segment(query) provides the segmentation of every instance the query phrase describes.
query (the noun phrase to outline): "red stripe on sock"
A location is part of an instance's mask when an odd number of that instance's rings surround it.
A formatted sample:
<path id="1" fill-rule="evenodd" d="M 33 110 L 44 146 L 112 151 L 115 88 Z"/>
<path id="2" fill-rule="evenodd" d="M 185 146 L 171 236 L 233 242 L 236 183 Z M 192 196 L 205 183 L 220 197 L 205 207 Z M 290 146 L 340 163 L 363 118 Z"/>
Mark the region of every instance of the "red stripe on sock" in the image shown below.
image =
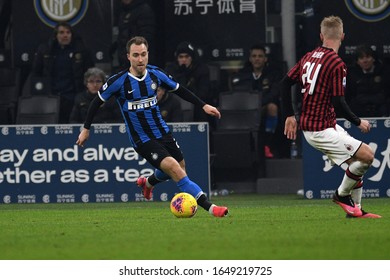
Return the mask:
<path id="1" fill-rule="evenodd" d="M 363 184 L 363 182 L 364 181 L 360 180 L 353 189 L 357 189 L 362 188 Z"/>
<path id="2" fill-rule="evenodd" d="M 347 176 L 352 179 L 356 181 L 360 181 L 362 177 L 354 174 L 351 172 L 350 172 L 349 168 L 347 168 L 345 173 L 346 173 Z"/>

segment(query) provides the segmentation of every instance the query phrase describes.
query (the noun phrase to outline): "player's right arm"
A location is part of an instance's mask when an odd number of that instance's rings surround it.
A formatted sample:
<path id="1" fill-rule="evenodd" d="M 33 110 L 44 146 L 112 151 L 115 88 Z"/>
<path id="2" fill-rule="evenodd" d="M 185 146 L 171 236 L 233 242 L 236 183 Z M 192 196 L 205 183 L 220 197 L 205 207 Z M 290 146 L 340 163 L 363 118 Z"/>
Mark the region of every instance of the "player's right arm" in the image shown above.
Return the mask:
<path id="1" fill-rule="evenodd" d="M 280 84 L 280 88 L 282 99 L 282 108 L 284 118 L 295 115 L 292 98 L 291 93 L 291 88 L 295 83 L 287 74 L 282 80 Z"/>
<path id="2" fill-rule="evenodd" d="M 282 80 L 280 85 L 282 97 L 282 107 L 283 115 L 285 119 L 284 134 L 288 139 L 292 140 L 296 140 L 297 130 L 298 125 L 296 117 L 298 114 L 298 112 L 294 112 L 294 108 L 292 99 L 291 92 L 291 88 L 295 83 L 295 81 L 291 79 L 287 74 Z"/>
<path id="3" fill-rule="evenodd" d="M 297 136 L 297 131 L 298 125 L 295 116 L 288 116 L 285 121 L 284 134 L 287 138 L 291 140 L 295 140 Z"/>
<path id="4" fill-rule="evenodd" d="M 89 107 L 86 119 L 84 125 L 84 127 L 80 133 L 78 138 L 76 142 L 76 144 L 82 147 L 83 147 L 84 143 L 88 140 L 90 127 L 91 127 L 93 118 L 100 107 L 104 102 L 105 101 L 101 100 L 99 96 L 96 96 L 92 101 Z"/>
<path id="5" fill-rule="evenodd" d="M 115 75 L 110 77 L 107 81 L 102 87 L 99 91 L 97 96 L 93 99 L 89 106 L 83 130 L 80 133 L 76 144 L 82 147 L 89 137 L 89 131 L 92 124 L 93 119 L 96 113 L 104 102 L 110 98 L 120 87 L 123 81 L 118 79 L 122 75 Z M 121 74 L 126 73 L 122 72 Z"/>
<path id="6" fill-rule="evenodd" d="M 76 143 L 78 145 L 82 147 L 83 147 L 85 142 L 88 140 L 89 136 L 89 129 L 83 128 L 79 135 L 77 140 Z"/>

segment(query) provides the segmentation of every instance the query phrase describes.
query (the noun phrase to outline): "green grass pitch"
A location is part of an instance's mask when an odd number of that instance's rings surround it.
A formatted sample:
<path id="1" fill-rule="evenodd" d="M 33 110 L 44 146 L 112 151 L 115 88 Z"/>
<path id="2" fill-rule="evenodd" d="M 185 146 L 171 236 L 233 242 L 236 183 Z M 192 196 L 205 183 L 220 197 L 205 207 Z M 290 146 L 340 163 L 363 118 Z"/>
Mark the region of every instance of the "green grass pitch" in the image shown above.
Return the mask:
<path id="1" fill-rule="evenodd" d="M 246 195 L 235 194 L 227 196 L 212 198 L 214 203 L 227 205 L 231 214 L 225 218 L 214 218 L 201 208 L 192 219 L 179 219 L 171 215 L 168 202 L 148 202 L 72 204 L 0 204 L 0 259 L 5 260 L 168 260 L 248 260 L 366 260 L 390 260 L 390 210 L 388 198 L 363 199 L 365 209 L 382 215 L 383 219 L 346 219 L 341 208 L 329 200 L 307 200 L 295 195 Z"/>

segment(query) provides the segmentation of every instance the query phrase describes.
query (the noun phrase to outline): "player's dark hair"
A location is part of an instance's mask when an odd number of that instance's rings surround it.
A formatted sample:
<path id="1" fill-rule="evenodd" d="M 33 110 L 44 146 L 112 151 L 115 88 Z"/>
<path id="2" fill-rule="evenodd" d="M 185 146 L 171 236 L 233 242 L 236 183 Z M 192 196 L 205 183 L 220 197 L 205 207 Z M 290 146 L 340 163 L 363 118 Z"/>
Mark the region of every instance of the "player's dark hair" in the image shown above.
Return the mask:
<path id="1" fill-rule="evenodd" d="M 148 50 L 148 43 L 146 39 L 144 37 L 140 36 L 135 36 L 128 41 L 126 45 L 126 50 L 128 54 L 130 50 L 130 46 L 134 44 L 137 45 L 139 45 L 144 44 Z"/>

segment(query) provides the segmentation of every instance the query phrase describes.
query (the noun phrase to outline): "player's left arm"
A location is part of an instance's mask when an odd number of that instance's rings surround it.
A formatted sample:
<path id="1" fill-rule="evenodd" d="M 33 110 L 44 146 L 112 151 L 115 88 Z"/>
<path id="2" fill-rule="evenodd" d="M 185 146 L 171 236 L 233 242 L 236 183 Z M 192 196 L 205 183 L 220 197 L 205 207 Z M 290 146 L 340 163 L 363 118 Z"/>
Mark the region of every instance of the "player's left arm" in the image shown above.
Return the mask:
<path id="1" fill-rule="evenodd" d="M 354 114 L 347 103 L 345 97 L 347 71 L 344 64 L 340 64 L 334 71 L 332 77 L 333 91 L 332 104 L 336 111 L 336 112 L 341 113 L 343 117 L 355 125 L 359 127 L 361 123 L 361 119 Z M 361 127 L 362 131 L 367 129 L 366 127 L 362 129 Z"/>
<path id="2" fill-rule="evenodd" d="M 215 107 L 206 103 L 198 97 L 191 91 L 185 87 L 184 87 L 180 85 L 176 91 L 177 95 L 178 95 L 185 100 L 195 105 L 202 107 L 205 113 L 215 117 L 220 118 L 221 116 L 219 110 Z"/>
<path id="3" fill-rule="evenodd" d="M 164 88 L 168 89 L 176 94 L 181 98 L 193 104 L 202 108 L 206 114 L 219 118 L 221 117 L 219 110 L 215 107 L 206 103 L 191 91 L 185 87 L 176 82 L 171 76 L 162 71 L 159 73 L 161 81 L 162 82 L 160 86 Z"/>
<path id="4" fill-rule="evenodd" d="M 332 103 L 336 110 L 337 110 L 342 113 L 342 116 L 349 121 L 358 127 L 361 131 L 361 132 L 366 133 L 370 131 L 371 126 L 369 122 L 367 120 L 361 119 L 354 114 L 351 110 L 346 101 L 344 96 L 336 96 L 332 98 Z"/>

